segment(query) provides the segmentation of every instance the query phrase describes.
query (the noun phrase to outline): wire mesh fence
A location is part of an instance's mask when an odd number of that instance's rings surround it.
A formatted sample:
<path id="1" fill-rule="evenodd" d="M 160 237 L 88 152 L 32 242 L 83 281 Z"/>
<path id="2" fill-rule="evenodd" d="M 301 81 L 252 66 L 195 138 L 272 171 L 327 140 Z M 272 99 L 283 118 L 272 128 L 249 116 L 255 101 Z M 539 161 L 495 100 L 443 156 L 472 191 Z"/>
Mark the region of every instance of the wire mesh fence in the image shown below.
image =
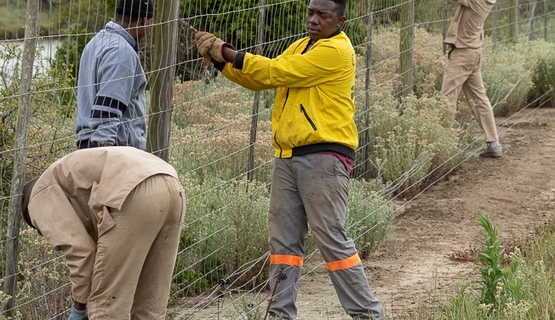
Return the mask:
<path id="1" fill-rule="evenodd" d="M 266 216 L 272 159 L 271 132 L 272 91 L 252 92 L 226 80 L 212 67 L 206 67 L 193 42 L 193 31 L 183 21 L 198 29 L 212 32 L 240 50 L 275 58 L 296 39 L 305 36 L 304 14 L 309 1 L 287 0 L 177 1 L 157 1 L 153 31 L 141 44 L 141 59 L 148 79 L 147 106 L 149 150 L 167 159 L 179 172 L 187 194 L 187 209 L 172 287 L 171 316 L 177 319 L 203 318 L 215 318 L 209 311 L 230 289 L 237 293 L 219 312 L 231 312 L 237 318 L 257 318 L 265 308 L 268 296 L 268 260 Z M 0 240 L 4 312 L 19 319 L 61 319 L 68 316 L 70 294 L 63 259 L 41 238 L 18 221 L 23 182 L 38 176 L 53 161 L 75 150 L 76 81 L 80 55 L 86 43 L 115 16 L 115 1 L 70 0 L 66 1 L 0 0 L 0 7 L 0 117 L 1 171 L 0 190 Z M 426 70 L 442 68 L 446 49 L 442 41 L 457 5 L 453 0 L 371 0 L 348 2 L 347 21 L 343 28 L 351 39 L 357 53 L 356 121 L 359 132 L 359 146 L 352 178 L 371 179 L 381 176 L 382 167 L 370 156 L 373 151 L 373 106 L 414 94 L 423 97 L 438 91 L 441 79 L 426 77 Z M 547 0 L 498 0 L 485 25 L 486 45 L 490 49 L 535 40 L 555 42 L 555 2 Z M 440 163 L 407 163 L 407 170 L 397 182 L 405 188 L 422 179 Z M 310 247 L 305 260 L 317 264 L 315 245 Z M 394 193 L 384 189 L 383 194 Z"/>

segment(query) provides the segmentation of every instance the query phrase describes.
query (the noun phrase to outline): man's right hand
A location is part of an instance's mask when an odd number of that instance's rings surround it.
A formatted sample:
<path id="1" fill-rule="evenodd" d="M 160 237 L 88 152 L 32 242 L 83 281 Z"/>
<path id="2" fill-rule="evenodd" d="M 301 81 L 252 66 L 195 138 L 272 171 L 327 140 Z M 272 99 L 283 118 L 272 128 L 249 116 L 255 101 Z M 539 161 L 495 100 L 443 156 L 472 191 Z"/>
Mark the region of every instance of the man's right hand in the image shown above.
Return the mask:
<path id="1" fill-rule="evenodd" d="M 199 52 L 204 58 L 205 63 L 206 65 L 210 65 L 211 59 L 210 53 L 209 53 L 213 46 L 213 45 L 217 38 L 211 33 L 202 31 L 199 31 L 195 33 L 195 41 Z"/>
<path id="2" fill-rule="evenodd" d="M 212 58 L 213 59 L 218 62 L 227 62 L 223 56 L 223 47 L 227 47 L 235 50 L 232 45 L 215 36 L 211 33 L 202 31 L 198 31 L 195 35 L 195 39 L 199 53 L 203 56 L 208 66 Z"/>

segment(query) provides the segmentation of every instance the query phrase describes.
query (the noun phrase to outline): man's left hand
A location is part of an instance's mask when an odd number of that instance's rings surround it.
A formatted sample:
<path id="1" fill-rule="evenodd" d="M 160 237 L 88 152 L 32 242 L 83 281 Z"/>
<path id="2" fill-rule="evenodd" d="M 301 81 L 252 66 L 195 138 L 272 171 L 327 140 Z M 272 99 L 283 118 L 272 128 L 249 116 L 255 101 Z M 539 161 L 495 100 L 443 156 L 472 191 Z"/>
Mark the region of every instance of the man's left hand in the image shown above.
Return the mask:
<path id="1" fill-rule="evenodd" d="M 77 309 L 74 304 L 74 306 L 72 306 L 72 311 L 68 319 L 69 320 L 87 320 L 88 318 L 87 313 L 87 309 Z"/>

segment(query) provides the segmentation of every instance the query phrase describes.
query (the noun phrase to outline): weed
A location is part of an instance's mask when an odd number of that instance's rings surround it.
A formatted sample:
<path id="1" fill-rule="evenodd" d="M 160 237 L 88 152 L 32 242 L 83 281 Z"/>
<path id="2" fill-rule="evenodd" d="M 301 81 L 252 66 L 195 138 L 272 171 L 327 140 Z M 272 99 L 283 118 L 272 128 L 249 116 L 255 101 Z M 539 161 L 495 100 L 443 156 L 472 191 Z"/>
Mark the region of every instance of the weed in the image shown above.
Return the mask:
<path id="1" fill-rule="evenodd" d="M 482 265 L 480 272 L 482 279 L 480 302 L 483 305 L 491 312 L 497 311 L 509 304 L 518 303 L 522 298 L 521 292 L 523 285 L 523 280 L 517 273 L 521 261 L 518 255 L 513 255 L 509 268 L 505 267 L 501 264 L 504 254 L 504 248 L 499 240 L 498 233 L 488 214 L 483 214 L 478 217 L 478 224 L 485 229 L 483 241 L 483 251 L 478 254 L 478 259 Z"/>

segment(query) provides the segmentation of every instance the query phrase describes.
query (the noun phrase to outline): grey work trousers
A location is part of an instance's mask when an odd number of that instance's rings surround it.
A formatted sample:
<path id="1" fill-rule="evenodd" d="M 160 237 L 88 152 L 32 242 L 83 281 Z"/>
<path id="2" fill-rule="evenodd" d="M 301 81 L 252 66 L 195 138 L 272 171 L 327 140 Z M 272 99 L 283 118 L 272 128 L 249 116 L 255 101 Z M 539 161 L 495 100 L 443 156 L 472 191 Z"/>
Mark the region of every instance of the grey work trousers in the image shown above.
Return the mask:
<path id="1" fill-rule="evenodd" d="M 485 89 L 482 78 L 481 69 L 481 64 L 482 52 L 481 48 L 455 48 L 450 51 L 443 79 L 441 94 L 448 98 L 452 107 L 456 108 L 461 91 L 465 93 L 466 98 L 471 106 L 474 115 L 485 135 L 485 141 L 488 142 L 498 141 L 498 135 L 492 106 Z"/>
<path id="2" fill-rule="evenodd" d="M 272 180 L 269 216 L 269 243 L 271 252 L 270 279 L 270 289 L 274 290 L 277 276 L 282 269 L 284 274 L 275 290 L 276 294 L 271 304 L 270 315 L 284 319 L 295 319 L 297 315 L 295 303 L 297 295 L 297 284 L 301 271 L 305 245 L 304 240 L 310 226 L 317 245 L 326 263 L 329 275 L 342 306 L 350 316 L 362 319 L 385 319 L 382 305 L 372 292 L 353 241 L 347 237 L 344 226 L 347 204 L 349 179 L 346 168 L 339 159 L 333 155 L 316 153 L 284 159 L 275 158 Z M 294 263 L 287 263 L 287 257 L 291 258 Z M 273 263 L 271 257 L 278 257 Z"/>
<path id="3" fill-rule="evenodd" d="M 172 274 L 176 258 L 184 209 L 183 190 L 176 178 L 165 175 L 155 175 L 141 182 L 129 195 L 120 210 L 112 210 L 109 217 L 115 221 L 115 226 L 99 236 L 93 272 L 91 292 L 88 302 L 89 320 L 144 320 L 165 319 L 168 300 L 170 292 Z"/>

